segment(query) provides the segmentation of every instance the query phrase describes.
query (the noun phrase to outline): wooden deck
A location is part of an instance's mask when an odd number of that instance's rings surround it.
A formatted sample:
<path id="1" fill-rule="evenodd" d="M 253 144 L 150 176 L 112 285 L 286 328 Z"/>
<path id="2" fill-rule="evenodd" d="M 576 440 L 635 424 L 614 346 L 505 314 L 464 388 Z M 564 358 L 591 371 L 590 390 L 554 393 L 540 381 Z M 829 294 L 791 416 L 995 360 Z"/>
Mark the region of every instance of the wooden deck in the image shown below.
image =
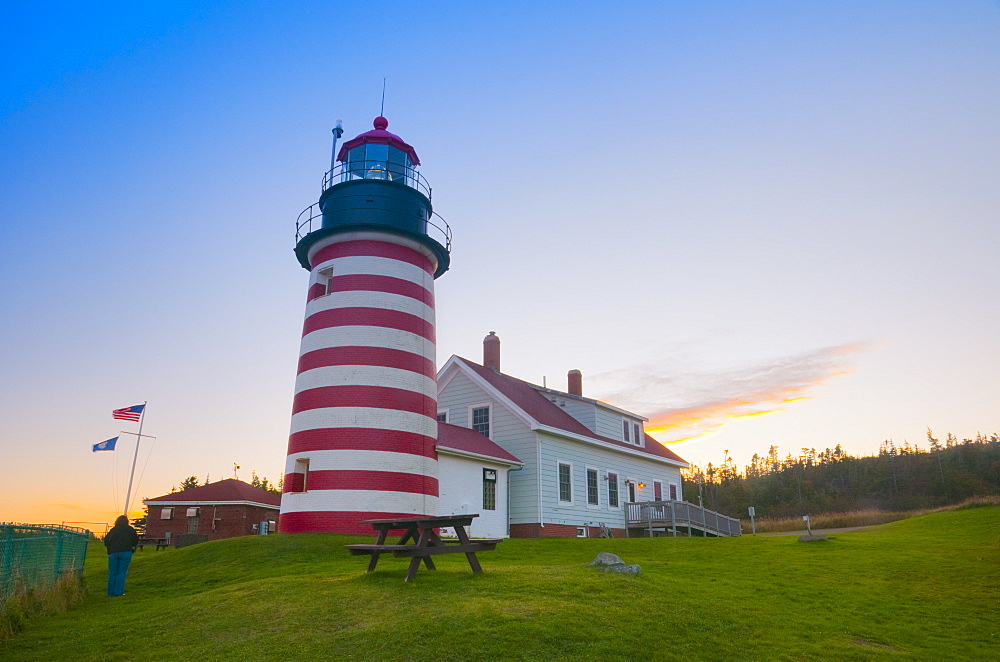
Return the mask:
<path id="1" fill-rule="evenodd" d="M 740 520 L 717 513 L 683 501 L 667 501 L 631 502 L 626 504 L 628 533 L 630 536 L 685 535 L 727 537 L 742 535 Z"/>

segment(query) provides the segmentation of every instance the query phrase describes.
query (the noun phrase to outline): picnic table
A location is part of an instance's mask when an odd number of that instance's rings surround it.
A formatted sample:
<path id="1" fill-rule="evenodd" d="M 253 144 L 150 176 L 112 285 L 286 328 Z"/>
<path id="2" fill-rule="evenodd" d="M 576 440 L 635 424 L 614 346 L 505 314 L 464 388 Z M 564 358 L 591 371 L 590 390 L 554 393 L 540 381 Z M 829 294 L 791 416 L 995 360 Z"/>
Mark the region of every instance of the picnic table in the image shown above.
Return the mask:
<path id="1" fill-rule="evenodd" d="M 170 538 L 149 538 L 143 537 L 139 539 L 138 548 L 141 551 L 146 544 L 155 545 L 156 551 L 158 551 L 169 546 L 170 542 Z"/>
<path id="2" fill-rule="evenodd" d="M 482 574 L 482 569 L 476 556 L 477 552 L 493 550 L 502 539 L 470 539 L 466 529 L 479 514 L 433 516 L 423 516 L 386 519 L 365 520 L 378 534 L 375 544 L 359 544 L 345 545 L 352 555 L 370 555 L 367 573 L 374 570 L 381 555 L 391 553 L 396 557 L 411 558 L 405 581 L 411 581 L 422 563 L 430 570 L 436 569 L 431 556 L 443 554 L 465 553 L 473 573 Z M 442 540 L 434 530 L 445 527 L 454 529 L 458 540 Z M 402 530 L 403 534 L 397 543 L 388 545 L 385 541 L 390 532 Z"/>

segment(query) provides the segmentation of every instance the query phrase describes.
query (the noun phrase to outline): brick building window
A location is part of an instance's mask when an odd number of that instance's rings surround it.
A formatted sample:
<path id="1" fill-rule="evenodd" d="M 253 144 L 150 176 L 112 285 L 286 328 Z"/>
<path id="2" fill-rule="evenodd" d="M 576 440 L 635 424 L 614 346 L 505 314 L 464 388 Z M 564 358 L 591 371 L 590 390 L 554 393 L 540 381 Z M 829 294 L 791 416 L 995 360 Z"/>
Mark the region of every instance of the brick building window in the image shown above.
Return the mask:
<path id="1" fill-rule="evenodd" d="M 163 507 L 160 514 L 160 519 L 165 520 L 172 519 L 173 511 L 173 507 Z"/>

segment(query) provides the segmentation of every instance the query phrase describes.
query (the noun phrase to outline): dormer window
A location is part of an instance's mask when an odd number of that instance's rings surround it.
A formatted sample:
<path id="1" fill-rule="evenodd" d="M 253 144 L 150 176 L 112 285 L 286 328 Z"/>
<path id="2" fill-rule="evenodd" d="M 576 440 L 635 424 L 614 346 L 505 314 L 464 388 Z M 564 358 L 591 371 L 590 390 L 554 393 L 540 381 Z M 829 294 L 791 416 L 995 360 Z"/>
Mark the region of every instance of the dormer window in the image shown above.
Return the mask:
<path id="1" fill-rule="evenodd" d="M 627 418 L 622 418 L 622 440 L 627 443 L 638 446 L 644 446 L 642 427 L 641 423 L 635 421 Z"/>

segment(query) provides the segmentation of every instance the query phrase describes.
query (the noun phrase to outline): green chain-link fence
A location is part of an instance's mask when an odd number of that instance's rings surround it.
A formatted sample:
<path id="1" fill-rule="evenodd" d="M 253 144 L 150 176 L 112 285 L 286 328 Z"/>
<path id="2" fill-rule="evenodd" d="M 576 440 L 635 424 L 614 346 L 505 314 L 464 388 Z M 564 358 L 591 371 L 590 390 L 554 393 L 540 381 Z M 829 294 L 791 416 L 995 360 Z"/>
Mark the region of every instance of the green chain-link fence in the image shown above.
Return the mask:
<path id="1" fill-rule="evenodd" d="M 85 529 L 52 525 L 35 525 L 0 523 L 0 599 L 7 597 L 16 586 L 21 585 L 29 589 L 52 584 L 64 573 L 72 571 L 81 574 L 83 570 L 87 547 L 91 534 Z"/>

